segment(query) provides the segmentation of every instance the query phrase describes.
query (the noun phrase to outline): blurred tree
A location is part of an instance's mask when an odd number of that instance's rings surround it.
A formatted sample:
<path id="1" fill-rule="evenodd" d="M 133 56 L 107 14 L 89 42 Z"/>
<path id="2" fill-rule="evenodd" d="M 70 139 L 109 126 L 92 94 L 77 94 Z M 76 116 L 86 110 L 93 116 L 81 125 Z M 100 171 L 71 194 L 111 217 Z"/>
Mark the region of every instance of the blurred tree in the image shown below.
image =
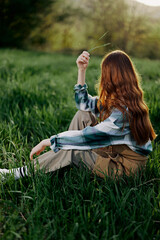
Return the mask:
<path id="1" fill-rule="evenodd" d="M 84 49 L 88 50 L 96 46 L 110 43 L 110 45 L 106 47 L 104 46 L 95 50 L 94 53 L 99 54 L 103 54 L 110 49 L 119 48 L 135 56 L 156 58 L 160 57 L 160 32 L 158 19 L 148 18 L 148 15 L 141 14 L 136 7 L 138 3 L 134 1 L 132 7 L 129 5 L 131 0 L 89 0 L 0 0 L 0 47 L 16 47 L 52 51 L 59 50 L 68 52 L 69 51 L 80 51 Z"/>
<path id="2" fill-rule="evenodd" d="M 118 43 L 114 40 L 117 39 L 117 32 L 119 36 L 119 43 L 121 40 L 121 36 L 123 36 L 122 32 L 124 31 L 125 25 L 127 18 L 127 11 L 128 9 L 125 0 L 117 0 L 116 3 L 114 1 L 110 0 L 94 0 L 86 1 L 88 0 L 83 0 L 84 7 L 86 15 L 85 23 L 86 31 L 86 36 L 88 48 L 90 48 L 93 46 L 99 45 L 107 43 L 111 43 L 110 48 L 115 46 Z M 108 46 L 106 47 L 95 50 L 98 53 L 102 53 L 106 49 L 108 49 Z M 108 33 L 99 41 L 96 41 L 106 32 Z"/>
<path id="3" fill-rule="evenodd" d="M 77 21 L 81 22 L 79 26 L 79 30 L 83 33 L 85 40 L 85 48 L 89 49 L 93 47 L 98 45 L 102 45 L 106 43 L 110 43 L 110 45 L 106 47 L 105 46 L 94 50 L 95 53 L 99 54 L 103 54 L 110 49 L 119 48 L 134 56 L 145 57 L 149 57 L 156 58 L 160 57 L 160 53 L 159 49 L 160 43 L 160 34 L 158 20 L 155 18 L 154 22 L 145 15 L 141 15 L 138 11 L 137 5 L 129 6 L 127 0 L 116 0 L 116 2 L 111 0 L 89 0 L 91 1 L 83 0 L 77 0 L 77 2 L 83 11 L 85 13 L 81 16 L 77 16 L 76 23 Z M 102 39 L 98 39 L 106 32 L 107 32 Z M 76 35 L 81 33 L 77 32 Z M 83 25 L 83 31 L 81 30 Z"/>
<path id="4" fill-rule="evenodd" d="M 50 11 L 44 17 L 43 15 L 43 20 L 41 24 L 40 24 L 34 29 L 31 32 L 28 39 L 30 44 L 39 49 L 54 50 L 60 50 L 71 49 L 73 45 L 73 42 L 72 33 L 71 29 L 74 24 L 75 19 L 76 21 L 77 13 L 80 11 L 72 5 L 74 4 L 70 4 L 70 0 L 60 0 L 50 5 Z"/>
<path id="5" fill-rule="evenodd" d="M 56 2 L 56 0 L 4 0 L 0 0 L 0 37 L 1 35 L 0 42 L 0 46 L 3 47 L 23 47 L 24 41 L 28 36 L 32 29 L 34 29 L 37 25 L 41 24 L 44 15 L 47 15 L 50 9 L 49 10 L 50 5 Z"/>
<path id="6" fill-rule="evenodd" d="M 152 20 L 148 25 L 149 25 L 147 30 L 148 30 L 146 34 L 145 33 L 145 38 L 138 46 L 138 43 L 135 47 L 135 55 L 141 57 L 148 57 L 152 59 L 159 58 L 160 58 L 160 20 L 153 24 Z"/>

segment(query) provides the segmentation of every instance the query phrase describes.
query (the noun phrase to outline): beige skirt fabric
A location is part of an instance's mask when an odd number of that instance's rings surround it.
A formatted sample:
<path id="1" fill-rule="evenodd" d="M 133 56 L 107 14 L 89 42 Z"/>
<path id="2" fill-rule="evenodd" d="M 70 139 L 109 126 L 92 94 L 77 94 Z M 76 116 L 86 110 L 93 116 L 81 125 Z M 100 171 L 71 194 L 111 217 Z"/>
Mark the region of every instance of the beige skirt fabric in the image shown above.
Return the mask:
<path id="1" fill-rule="evenodd" d="M 124 174 L 129 175 L 127 176 L 136 174 L 141 167 L 145 167 L 146 162 L 148 158 L 139 154 L 138 154 L 131 150 L 128 146 L 124 145 L 116 145 L 92 150 L 79 151 L 81 150 L 61 150 L 55 154 L 52 150 L 43 154 L 34 160 L 34 167 L 37 168 L 37 165 L 40 169 L 44 168 L 46 172 L 56 171 L 56 170 L 64 167 L 72 163 L 78 166 L 82 165 L 90 169 L 92 173 L 97 175 L 103 178 L 107 175 L 113 177 L 117 176 L 121 176 Z M 94 115 L 90 112 L 82 111 L 78 111 L 75 115 L 70 125 L 69 130 L 80 130 L 88 126 L 93 126 L 97 124 L 97 121 Z"/>

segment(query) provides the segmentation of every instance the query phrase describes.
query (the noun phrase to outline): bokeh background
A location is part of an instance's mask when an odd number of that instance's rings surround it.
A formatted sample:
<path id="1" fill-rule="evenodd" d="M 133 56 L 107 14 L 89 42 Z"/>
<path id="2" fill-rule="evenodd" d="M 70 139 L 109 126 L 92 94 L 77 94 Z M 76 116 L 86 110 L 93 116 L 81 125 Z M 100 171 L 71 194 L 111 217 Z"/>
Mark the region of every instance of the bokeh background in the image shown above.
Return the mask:
<path id="1" fill-rule="evenodd" d="M 95 46 L 110 43 L 108 46 L 99 48 L 95 50 L 95 54 L 102 54 L 109 49 L 119 48 L 136 57 L 160 58 L 160 7 L 152 7 L 133 0 L 89 0 L 31 0 L 0 0 L 0 47 L 3 48 L 10 47 L 27 49 L 32 50 L 38 50 L 50 52 L 59 51 L 70 53 L 76 53 L 84 49 L 88 50 Z M 105 33 L 106 33 L 102 39 L 98 39 Z"/>

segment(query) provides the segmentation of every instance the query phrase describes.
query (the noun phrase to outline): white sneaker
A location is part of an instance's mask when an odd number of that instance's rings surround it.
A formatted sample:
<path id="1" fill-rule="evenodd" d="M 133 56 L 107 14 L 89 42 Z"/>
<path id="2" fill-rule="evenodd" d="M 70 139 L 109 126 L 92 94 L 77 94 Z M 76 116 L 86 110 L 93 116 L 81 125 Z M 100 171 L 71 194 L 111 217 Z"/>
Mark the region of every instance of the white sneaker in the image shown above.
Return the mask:
<path id="1" fill-rule="evenodd" d="M 6 174 L 10 173 L 9 172 L 9 170 L 7 169 L 0 169 L 0 177 L 3 181 L 5 178 Z"/>

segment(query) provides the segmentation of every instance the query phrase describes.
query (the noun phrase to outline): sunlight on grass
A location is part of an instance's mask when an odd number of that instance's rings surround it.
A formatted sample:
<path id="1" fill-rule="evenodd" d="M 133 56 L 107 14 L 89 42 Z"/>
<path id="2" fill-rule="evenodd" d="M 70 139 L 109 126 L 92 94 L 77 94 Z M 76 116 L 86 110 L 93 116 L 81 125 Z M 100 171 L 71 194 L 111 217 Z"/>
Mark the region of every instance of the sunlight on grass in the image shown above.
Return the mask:
<path id="1" fill-rule="evenodd" d="M 52 174 L 45 174 L 42 170 L 30 177 L 16 181 L 12 178 L 0 183 L 0 240 L 15 239 L 82 239 L 124 239 L 160 239 L 159 227 L 160 221 L 159 217 L 160 189 L 160 148 L 159 144 L 160 126 L 160 104 L 159 84 L 160 74 L 159 69 L 160 65 L 159 61 L 153 61 L 145 59 L 134 59 L 134 63 L 142 76 L 142 85 L 145 92 L 145 99 L 149 107 L 151 115 L 151 120 L 158 136 L 153 145 L 154 150 L 149 157 L 146 169 L 143 174 L 134 178 L 126 177 L 117 181 L 108 178 L 104 180 L 94 176 L 86 169 L 79 169 L 71 165 Z M 30 164 L 29 155 L 31 148 L 41 140 L 50 136 L 66 130 L 76 110 L 74 99 L 73 87 L 77 80 L 77 71 L 75 61 L 77 56 L 72 56 L 12 50 L 0 50 L 0 92 L 1 96 L 0 115 L 1 120 L 0 125 L 1 138 L 0 168 L 7 168 L 16 167 L 25 164 Z M 87 72 L 87 82 L 90 94 L 97 95 L 94 86 L 97 81 L 100 71 L 100 57 L 92 57 Z"/>

